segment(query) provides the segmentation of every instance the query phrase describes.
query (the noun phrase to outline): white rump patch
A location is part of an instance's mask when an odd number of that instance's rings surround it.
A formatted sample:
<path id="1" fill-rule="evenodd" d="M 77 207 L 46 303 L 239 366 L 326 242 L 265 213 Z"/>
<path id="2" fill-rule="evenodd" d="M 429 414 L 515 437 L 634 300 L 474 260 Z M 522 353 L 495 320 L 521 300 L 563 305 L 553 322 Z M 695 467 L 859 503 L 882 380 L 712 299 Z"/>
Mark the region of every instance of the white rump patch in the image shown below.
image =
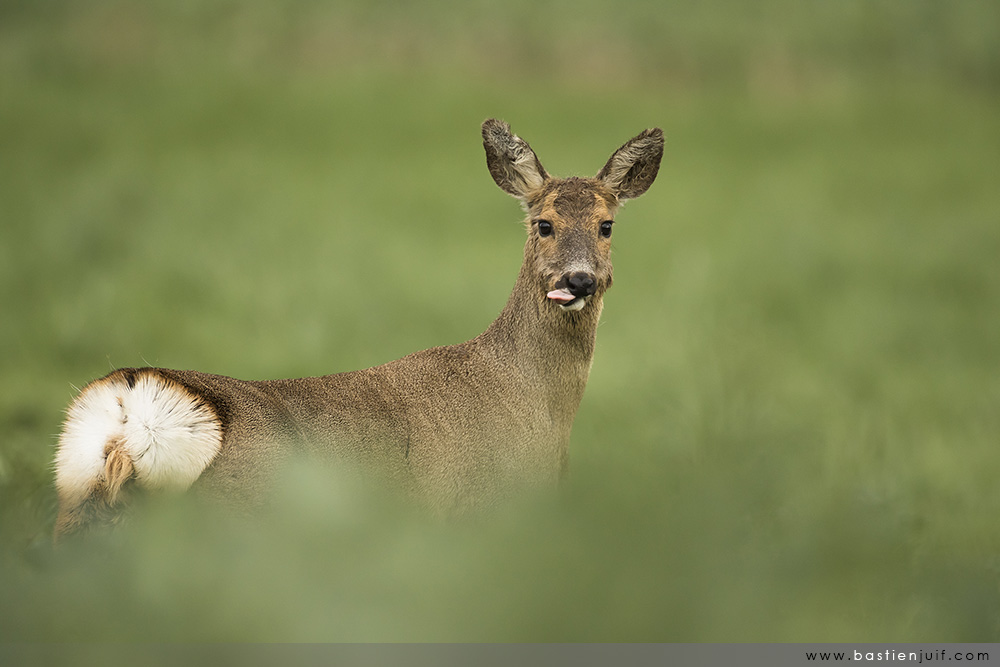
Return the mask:
<path id="1" fill-rule="evenodd" d="M 133 387 L 122 376 L 114 375 L 88 385 L 71 405 L 59 443 L 55 462 L 57 487 L 64 500 L 82 502 L 105 473 L 106 446 L 116 442 L 132 460 L 138 485 L 147 488 L 185 489 L 195 481 L 216 455 L 221 446 L 222 426 L 215 412 L 195 395 L 180 385 L 161 376 L 154 371 L 138 371 Z"/>

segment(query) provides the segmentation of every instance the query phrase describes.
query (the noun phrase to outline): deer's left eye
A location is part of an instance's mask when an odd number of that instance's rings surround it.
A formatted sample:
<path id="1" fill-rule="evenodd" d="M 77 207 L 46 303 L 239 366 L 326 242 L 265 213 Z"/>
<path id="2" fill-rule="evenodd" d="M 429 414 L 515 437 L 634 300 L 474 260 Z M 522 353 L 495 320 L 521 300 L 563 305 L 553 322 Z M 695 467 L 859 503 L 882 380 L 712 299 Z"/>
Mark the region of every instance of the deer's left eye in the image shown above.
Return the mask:
<path id="1" fill-rule="evenodd" d="M 605 238 L 610 238 L 612 234 L 613 221 L 605 221 L 600 224 L 600 235 Z"/>

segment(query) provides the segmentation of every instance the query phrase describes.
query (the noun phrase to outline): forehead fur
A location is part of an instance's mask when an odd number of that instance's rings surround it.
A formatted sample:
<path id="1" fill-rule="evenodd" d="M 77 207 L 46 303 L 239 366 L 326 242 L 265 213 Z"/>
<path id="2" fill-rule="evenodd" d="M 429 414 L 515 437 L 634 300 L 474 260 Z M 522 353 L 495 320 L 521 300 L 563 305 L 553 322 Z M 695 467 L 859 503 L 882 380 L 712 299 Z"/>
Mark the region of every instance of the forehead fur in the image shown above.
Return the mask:
<path id="1" fill-rule="evenodd" d="M 572 177 L 564 179 L 550 179 L 529 197 L 528 202 L 529 211 L 538 214 L 544 208 L 552 207 L 561 217 L 575 219 L 590 218 L 602 204 L 608 211 L 613 212 L 617 206 L 617 199 L 608 187 L 597 179 Z"/>

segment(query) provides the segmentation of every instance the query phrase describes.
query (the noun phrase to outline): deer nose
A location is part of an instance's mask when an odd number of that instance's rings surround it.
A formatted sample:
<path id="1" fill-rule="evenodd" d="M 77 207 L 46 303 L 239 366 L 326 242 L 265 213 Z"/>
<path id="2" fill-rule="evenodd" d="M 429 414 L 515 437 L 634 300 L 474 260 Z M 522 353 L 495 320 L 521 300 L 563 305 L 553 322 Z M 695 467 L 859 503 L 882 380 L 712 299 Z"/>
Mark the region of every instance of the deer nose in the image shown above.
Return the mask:
<path id="1" fill-rule="evenodd" d="M 594 294 L 596 286 L 595 278 L 592 274 L 584 272 L 574 272 L 566 277 L 567 290 L 575 297 L 586 297 Z"/>

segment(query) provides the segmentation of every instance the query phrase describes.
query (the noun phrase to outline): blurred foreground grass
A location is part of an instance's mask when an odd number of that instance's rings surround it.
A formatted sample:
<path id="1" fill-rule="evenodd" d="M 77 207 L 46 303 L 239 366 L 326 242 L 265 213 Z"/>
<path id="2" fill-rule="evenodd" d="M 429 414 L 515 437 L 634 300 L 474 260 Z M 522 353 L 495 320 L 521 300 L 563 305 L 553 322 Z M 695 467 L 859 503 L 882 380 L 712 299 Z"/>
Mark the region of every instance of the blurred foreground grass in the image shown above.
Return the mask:
<path id="1" fill-rule="evenodd" d="M 628 3 L 430 5 L 283 3 L 13 3 L 0 8 L 0 351 L 0 640 L 661 641 L 995 641 L 1000 635 L 1000 307 L 1000 192 L 997 188 L 1000 84 L 996 6 L 984 3 Z M 622 211 L 615 237 L 616 285 L 608 297 L 592 379 L 574 431 L 572 476 L 556 496 L 529 499 L 495 516 L 442 526 L 332 471 L 292 468 L 271 517 L 241 523 L 181 499 L 145 502 L 129 529 L 51 550 L 48 540 L 54 509 L 50 464 L 62 411 L 77 387 L 115 366 L 154 364 L 260 379 L 354 369 L 477 335 L 500 310 L 517 271 L 522 240 L 517 205 L 495 188 L 484 166 L 477 125 L 494 114 L 509 120 L 554 174 L 594 173 L 616 146 L 646 126 L 661 125 L 669 136 L 664 165 L 652 191 Z"/>

